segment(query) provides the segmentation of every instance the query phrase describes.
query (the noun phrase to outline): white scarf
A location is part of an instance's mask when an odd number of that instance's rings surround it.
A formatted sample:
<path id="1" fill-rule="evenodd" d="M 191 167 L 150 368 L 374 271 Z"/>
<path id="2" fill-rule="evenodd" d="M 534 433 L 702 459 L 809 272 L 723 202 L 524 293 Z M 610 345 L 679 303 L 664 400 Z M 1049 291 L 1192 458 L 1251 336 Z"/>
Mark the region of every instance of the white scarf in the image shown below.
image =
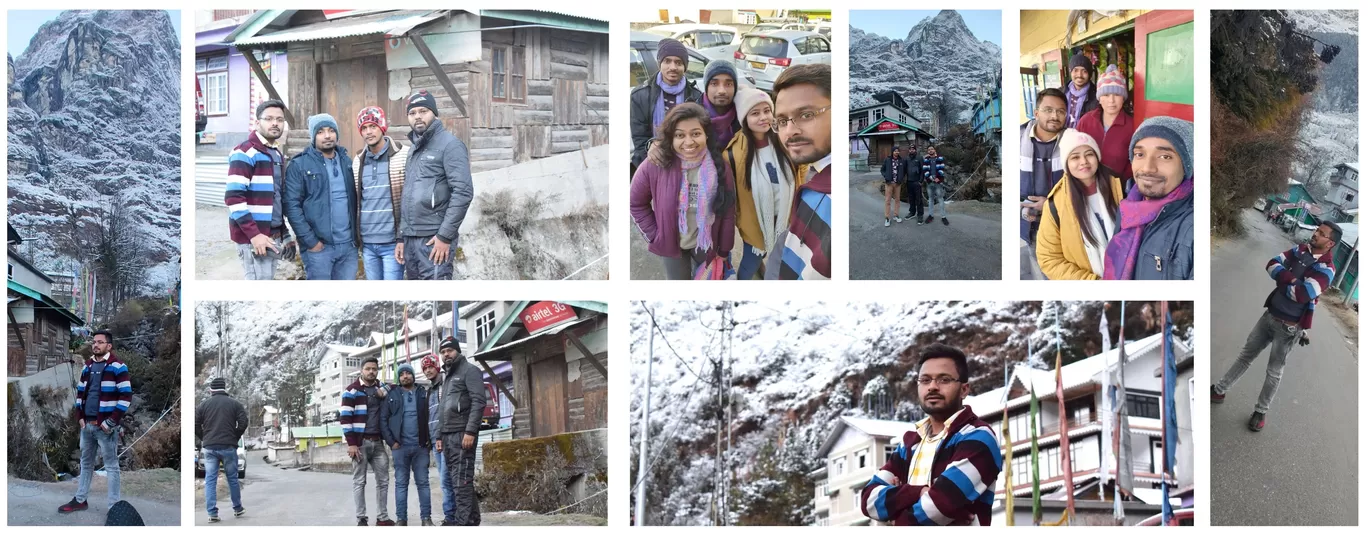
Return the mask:
<path id="1" fill-rule="evenodd" d="M 789 218 L 792 205 L 793 189 L 794 182 L 791 170 L 787 169 L 779 163 L 773 145 L 768 145 L 757 150 L 756 157 L 749 172 L 753 200 L 756 207 L 764 243 L 762 253 L 766 253 L 774 248 L 774 241 L 777 235 L 776 228 L 785 227 Z M 775 168 L 779 177 L 779 184 L 771 183 L 767 165 Z"/>

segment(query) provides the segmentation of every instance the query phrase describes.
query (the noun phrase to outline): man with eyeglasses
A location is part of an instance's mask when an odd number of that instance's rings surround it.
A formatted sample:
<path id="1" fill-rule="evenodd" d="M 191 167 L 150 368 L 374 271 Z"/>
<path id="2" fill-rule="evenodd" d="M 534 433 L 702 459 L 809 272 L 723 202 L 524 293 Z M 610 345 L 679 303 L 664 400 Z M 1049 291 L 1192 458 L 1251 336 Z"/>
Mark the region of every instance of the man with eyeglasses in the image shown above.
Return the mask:
<path id="1" fill-rule="evenodd" d="M 1065 120 L 1068 113 L 1067 100 L 1064 94 L 1057 89 L 1050 88 L 1039 92 L 1036 98 L 1034 118 L 1021 126 L 1020 133 L 1021 166 L 1020 171 L 1021 213 L 1020 235 L 1030 247 L 1034 256 L 1035 238 L 1046 197 L 1063 175 L 1064 165 L 1059 150 L 1059 135 L 1065 128 Z"/>
<path id="2" fill-rule="evenodd" d="M 308 118 L 311 145 L 294 157 L 286 171 L 285 206 L 286 215 L 303 249 L 301 253 L 307 280 L 355 280 L 358 272 L 360 235 L 357 217 L 357 194 L 350 160 L 346 148 L 337 145 L 338 125 L 330 114 L 319 114 Z"/>
<path id="3" fill-rule="evenodd" d="M 927 417 L 917 422 L 912 430 L 905 433 L 897 449 L 863 489 L 860 503 L 863 514 L 872 519 L 903 526 L 989 525 L 992 517 L 994 484 L 1002 468 L 1002 456 L 996 435 L 991 426 L 979 419 L 962 401 L 971 392 L 967 359 L 961 350 L 938 342 L 920 351 L 917 370 L 918 400 Z"/>
<path id="4" fill-rule="evenodd" d="M 945 159 L 938 154 L 935 146 L 929 146 L 927 155 L 921 163 L 921 170 L 924 180 L 928 182 L 929 198 L 928 214 L 924 223 L 931 224 L 934 220 L 935 209 L 939 206 L 941 215 L 941 220 L 944 225 L 949 225 L 945 204 L 946 200 L 945 169 Z"/>
<path id="5" fill-rule="evenodd" d="M 96 466 L 97 456 L 103 458 L 106 472 L 108 502 L 111 506 L 120 501 L 121 474 L 118 447 L 122 419 L 128 410 L 132 399 L 131 378 L 128 366 L 113 353 L 112 335 L 109 331 L 101 330 L 92 334 L 91 357 L 87 359 L 81 372 L 72 413 L 79 425 L 80 469 L 77 492 L 71 501 L 59 507 L 59 513 L 69 513 L 88 509 L 87 499 Z"/>
<path id="6" fill-rule="evenodd" d="M 776 238 L 776 244 L 782 244 L 781 261 L 767 264 L 766 280 L 830 279 L 832 258 L 831 233 L 831 103 L 830 99 L 831 69 L 827 64 L 809 64 L 787 68 L 774 83 L 775 117 L 772 126 L 794 164 L 801 166 L 806 165 L 806 177 L 795 198 L 788 229 Z"/>
<path id="7" fill-rule="evenodd" d="M 229 212 L 230 239 L 238 245 L 238 254 L 247 280 L 274 280 L 277 259 L 285 252 L 293 250 L 294 246 L 286 227 L 281 203 L 284 189 L 283 172 L 286 160 L 277 142 L 285 131 L 285 104 L 278 100 L 267 100 L 256 108 L 257 127 L 248 139 L 235 147 L 228 156 L 228 177 L 225 187 L 225 202 Z"/>

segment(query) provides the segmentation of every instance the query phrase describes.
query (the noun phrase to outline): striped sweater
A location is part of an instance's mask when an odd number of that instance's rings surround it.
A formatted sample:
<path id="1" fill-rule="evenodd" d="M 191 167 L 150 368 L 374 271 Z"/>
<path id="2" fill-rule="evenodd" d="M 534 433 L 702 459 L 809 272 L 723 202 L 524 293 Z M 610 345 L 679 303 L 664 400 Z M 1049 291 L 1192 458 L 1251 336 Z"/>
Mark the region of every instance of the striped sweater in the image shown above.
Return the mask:
<path id="1" fill-rule="evenodd" d="M 1284 292 L 1290 300 L 1307 305 L 1298 323 L 1303 330 L 1309 330 L 1312 325 L 1312 317 L 1320 295 L 1325 289 L 1329 288 L 1335 276 L 1334 247 L 1317 259 L 1315 264 L 1311 265 L 1301 278 L 1296 278 L 1287 267 L 1289 261 L 1298 255 L 1310 254 L 1310 245 L 1301 244 L 1274 257 L 1266 265 L 1266 271 L 1280 286 L 1273 292 Z M 1271 293 L 1264 306 L 1269 307 L 1273 297 Z"/>
<path id="2" fill-rule="evenodd" d="M 405 178 L 405 169 L 409 153 L 409 149 L 390 137 L 386 136 L 388 144 L 388 173 L 390 181 L 390 194 L 394 216 L 394 228 L 396 241 L 400 238 L 399 230 L 400 212 L 402 204 L 402 191 Z M 361 148 L 353 159 L 352 167 L 357 194 L 354 210 L 360 213 L 364 188 L 361 166 L 370 148 Z M 363 243 L 359 238 L 357 243 Z M 356 233 L 360 233 L 359 227 Z"/>
<path id="3" fill-rule="evenodd" d="M 91 366 L 94 362 L 93 358 L 88 358 L 81 372 L 72 414 L 73 419 L 79 420 L 85 417 L 85 402 L 88 389 L 98 389 L 100 406 L 98 412 L 99 416 L 117 425 L 129 409 L 132 399 L 131 378 L 128 366 L 111 351 L 106 361 L 99 386 L 89 385 L 91 370 Z"/>
<path id="4" fill-rule="evenodd" d="M 368 408 L 368 394 L 358 378 L 347 387 L 342 394 L 339 415 L 339 420 L 346 443 L 352 446 L 361 446 L 369 415 L 369 410 L 379 411 L 380 408 Z M 387 389 L 393 387 L 377 381 L 377 386 Z M 376 436 L 380 433 L 377 427 Z"/>
<path id="5" fill-rule="evenodd" d="M 831 244 L 831 157 L 829 155 L 808 167 L 810 174 L 796 195 L 787 231 L 776 238 L 776 249 L 780 250 L 781 262 L 771 263 L 767 267 L 766 279 L 793 280 L 826 280 L 831 278 L 832 249 Z"/>
<path id="6" fill-rule="evenodd" d="M 990 525 L 995 492 L 995 482 L 1002 468 L 1003 460 L 997 438 L 991 426 L 980 420 L 967 405 L 947 427 L 952 433 L 942 441 L 934 455 L 929 487 L 908 485 L 910 466 L 922 441 L 921 435 L 915 430 L 906 432 L 898 449 L 862 490 L 861 511 L 872 519 L 900 525 Z"/>
<path id="7" fill-rule="evenodd" d="M 273 213 L 280 200 L 282 185 L 276 183 L 274 176 L 274 165 L 270 152 L 272 148 L 266 145 L 258 133 L 253 132 L 244 142 L 233 149 L 228 158 L 228 173 L 224 196 L 229 211 L 230 225 L 230 238 L 237 244 L 249 244 L 252 238 L 260 234 L 271 235 Z M 282 152 L 282 167 L 284 164 L 284 156 Z"/>
<path id="8" fill-rule="evenodd" d="M 921 163 L 922 177 L 927 181 L 938 184 L 944 182 L 946 169 L 944 156 L 928 156 L 924 157 Z"/>

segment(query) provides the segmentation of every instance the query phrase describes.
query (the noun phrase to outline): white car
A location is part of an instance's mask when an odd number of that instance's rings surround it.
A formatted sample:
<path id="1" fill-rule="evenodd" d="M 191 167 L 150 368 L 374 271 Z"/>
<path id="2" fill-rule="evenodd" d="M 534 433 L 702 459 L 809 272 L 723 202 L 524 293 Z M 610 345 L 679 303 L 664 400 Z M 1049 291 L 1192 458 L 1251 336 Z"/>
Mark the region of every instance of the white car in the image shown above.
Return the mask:
<path id="1" fill-rule="evenodd" d="M 807 29 L 805 25 L 795 22 L 764 22 L 753 27 L 750 31 L 750 33 L 768 32 L 785 30 L 806 31 Z"/>
<path id="2" fill-rule="evenodd" d="M 756 81 L 756 87 L 765 91 L 772 91 L 774 82 L 783 71 L 792 65 L 817 64 L 831 64 L 831 48 L 829 39 L 816 33 L 804 31 L 781 30 L 772 32 L 750 33 L 743 36 L 741 44 L 734 56 L 734 61 L 739 71 L 753 76 Z"/>
<path id="3" fill-rule="evenodd" d="M 711 24 L 685 23 L 679 23 L 654 26 L 643 31 L 666 38 L 672 38 L 701 53 L 711 60 L 731 60 L 741 40 L 741 34 L 739 30 L 730 26 Z"/>

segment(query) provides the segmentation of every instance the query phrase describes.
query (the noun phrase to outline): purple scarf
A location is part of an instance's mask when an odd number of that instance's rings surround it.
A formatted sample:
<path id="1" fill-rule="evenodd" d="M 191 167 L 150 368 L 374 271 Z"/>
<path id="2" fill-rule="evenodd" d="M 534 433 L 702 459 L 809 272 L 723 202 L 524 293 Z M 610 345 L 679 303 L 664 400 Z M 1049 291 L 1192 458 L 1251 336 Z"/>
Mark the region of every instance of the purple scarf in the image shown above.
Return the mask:
<path id="1" fill-rule="evenodd" d="M 680 235 L 687 234 L 687 212 L 689 208 L 689 181 L 687 175 L 689 170 L 699 168 L 699 183 L 697 195 L 696 223 L 698 227 L 698 237 L 696 249 L 701 252 L 706 252 L 712 249 L 710 202 L 712 198 L 711 193 L 716 191 L 718 184 L 716 168 L 710 151 L 704 150 L 704 157 L 701 161 L 692 163 L 681 160 L 681 172 L 683 176 L 680 187 L 678 220 Z"/>
<path id="2" fill-rule="evenodd" d="M 1119 229 L 1108 244 L 1105 255 L 1103 280 L 1128 280 L 1132 279 L 1144 228 L 1157 218 L 1163 207 L 1170 202 L 1189 196 L 1193 193 L 1194 178 L 1187 178 L 1177 188 L 1161 199 L 1150 199 L 1142 197 L 1138 187 L 1133 187 L 1129 195 L 1121 202 Z"/>
<path id="3" fill-rule="evenodd" d="M 686 88 L 686 82 L 682 76 L 678 83 L 674 85 L 667 85 L 663 82 L 663 78 L 658 72 L 656 82 L 662 91 L 658 98 L 653 111 L 652 124 L 653 135 L 656 135 L 655 131 L 663 121 L 666 113 L 664 101 L 665 94 L 674 95 L 676 105 L 681 104 L 686 96 L 682 95 Z"/>
<path id="4" fill-rule="evenodd" d="M 1080 89 L 1076 88 L 1073 83 L 1066 84 L 1068 100 L 1068 113 L 1067 128 L 1074 128 L 1080 118 L 1082 109 L 1086 103 L 1087 96 L 1092 86 L 1092 82 Z"/>
<path id="5" fill-rule="evenodd" d="M 736 108 L 735 103 L 726 114 L 719 115 L 710 103 L 708 99 L 704 98 L 703 101 L 704 106 L 709 115 L 714 135 L 714 139 L 730 141 L 734 134 L 733 127 L 736 117 Z"/>

